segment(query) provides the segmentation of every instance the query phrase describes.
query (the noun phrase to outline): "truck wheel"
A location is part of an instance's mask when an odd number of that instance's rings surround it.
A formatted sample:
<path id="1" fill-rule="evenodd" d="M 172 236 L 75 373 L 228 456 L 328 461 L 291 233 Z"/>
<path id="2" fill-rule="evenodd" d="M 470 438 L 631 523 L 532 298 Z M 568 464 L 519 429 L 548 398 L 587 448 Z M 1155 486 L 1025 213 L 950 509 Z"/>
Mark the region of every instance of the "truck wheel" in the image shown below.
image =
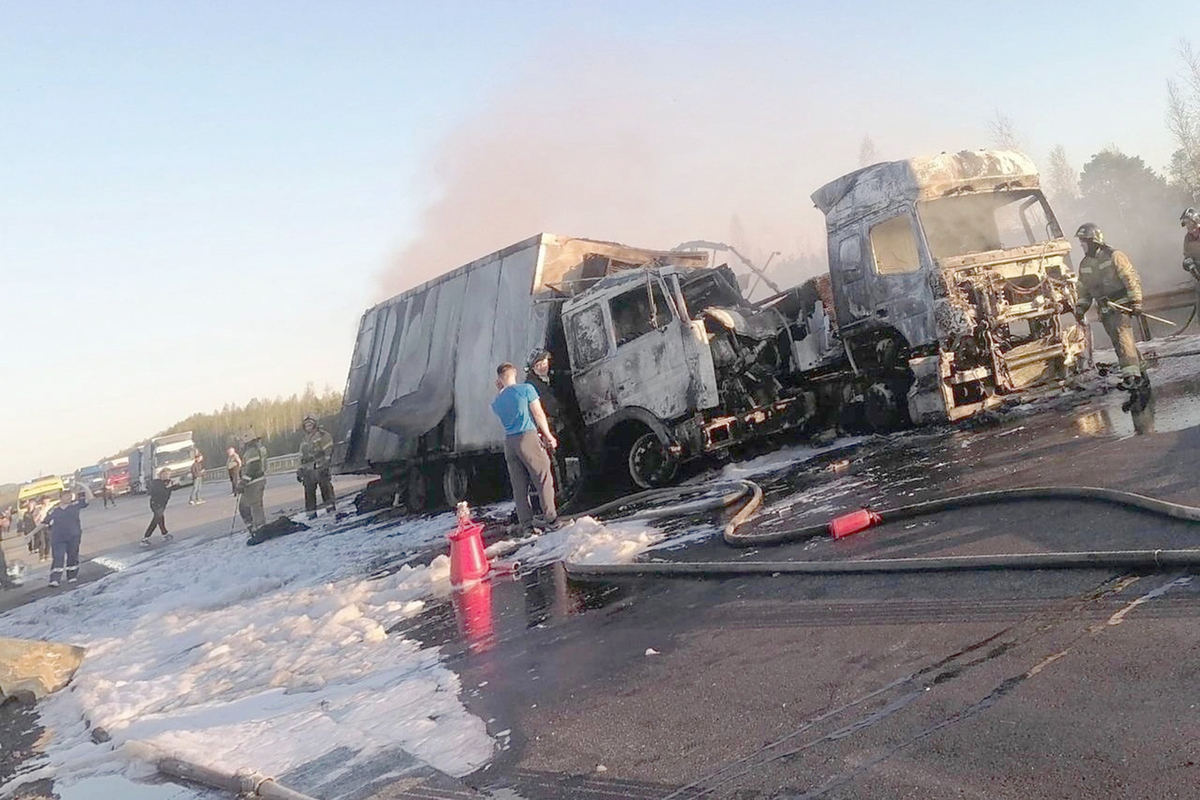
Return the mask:
<path id="1" fill-rule="evenodd" d="M 907 421 L 907 399 L 899 381 L 879 381 L 870 385 L 864 393 L 864 415 L 869 426 L 876 432 L 883 433 L 894 431 L 904 426 Z"/>
<path id="2" fill-rule="evenodd" d="M 467 500 L 471 489 L 470 473 L 467 468 L 455 462 L 446 463 L 442 477 L 443 489 L 446 501 L 451 507 L 456 506 L 459 502 Z"/>
<path id="3" fill-rule="evenodd" d="M 406 503 L 409 513 L 421 513 L 427 509 L 429 502 L 429 483 L 428 476 L 420 469 L 415 466 L 409 469 L 406 496 Z"/>
<path id="4" fill-rule="evenodd" d="M 634 484 L 642 489 L 658 488 L 670 482 L 678 469 L 678 461 L 664 446 L 656 434 L 650 432 L 644 434 L 635 440 L 630 448 L 627 461 L 629 475 Z"/>

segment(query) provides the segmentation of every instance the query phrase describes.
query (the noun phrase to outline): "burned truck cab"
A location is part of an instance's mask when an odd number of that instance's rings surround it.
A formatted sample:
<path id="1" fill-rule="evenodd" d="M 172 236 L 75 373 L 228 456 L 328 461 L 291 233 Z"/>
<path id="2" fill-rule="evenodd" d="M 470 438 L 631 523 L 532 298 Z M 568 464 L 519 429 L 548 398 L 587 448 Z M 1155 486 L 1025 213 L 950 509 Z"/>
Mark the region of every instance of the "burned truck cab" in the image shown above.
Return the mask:
<path id="1" fill-rule="evenodd" d="M 811 196 L 826 217 L 832 296 L 840 339 L 852 367 L 876 402 L 876 414 L 903 413 L 917 423 L 960 419 L 1001 403 L 1005 395 L 1063 380 L 1083 365 L 1086 335 L 1068 316 L 1077 295 L 1069 258 L 1070 246 L 1041 190 L 1035 166 L 1024 154 L 1008 151 L 965 151 L 868 166 L 825 185 Z"/>
<path id="2" fill-rule="evenodd" d="M 801 424 L 812 412 L 811 397 L 786 385 L 788 376 L 795 373 L 788 322 L 781 313 L 745 302 L 729 267 L 690 270 L 652 265 L 606 277 L 563 303 L 562 316 L 574 391 L 586 431 L 592 465 L 611 475 L 624 474 L 638 487 L 647 488 L 670 482 L 679 464 L 704 454 L 722 454 L 742 441 Z"/>

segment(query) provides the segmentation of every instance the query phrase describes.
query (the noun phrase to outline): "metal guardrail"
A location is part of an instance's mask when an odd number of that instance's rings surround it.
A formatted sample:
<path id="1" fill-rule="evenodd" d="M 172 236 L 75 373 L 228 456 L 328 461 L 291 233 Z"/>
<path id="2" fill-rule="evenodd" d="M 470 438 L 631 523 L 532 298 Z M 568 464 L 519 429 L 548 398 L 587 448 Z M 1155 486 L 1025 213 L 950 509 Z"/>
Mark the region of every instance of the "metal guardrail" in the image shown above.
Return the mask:
<path id="1" fill-rule="evenodd" d="M 267 458 L 267 474 L 277 474 L 295 471 L 298 467 L 300 462 L 299 452 Z M 228 479 L 228 471 L 225 466 L 204 470 L 203 477 L 205 482 Z"/>

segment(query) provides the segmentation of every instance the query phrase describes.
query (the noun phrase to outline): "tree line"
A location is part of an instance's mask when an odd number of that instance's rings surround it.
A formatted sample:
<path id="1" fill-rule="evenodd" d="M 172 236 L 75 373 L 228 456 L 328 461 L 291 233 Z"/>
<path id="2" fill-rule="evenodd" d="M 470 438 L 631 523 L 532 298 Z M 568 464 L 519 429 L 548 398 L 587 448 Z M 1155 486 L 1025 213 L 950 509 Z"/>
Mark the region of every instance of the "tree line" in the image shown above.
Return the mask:
<path id="1" fill-rule="evenodd" d="M 342 405 L 342 393 L 327 386 L 319 395 L 309 383 L 303 393 L 269 399 L 254 398 L 243 405 L 227 404 L 221 409 L 206 413 L 195 413 L 156 434 L 161 436 L 190 430 L 196 446 L 204 456 L 206 469 L 225 465 L 227 446 L 237 446 L 237 438 L 242 431 L 252 429 L 261 437 L 270 455 L 283 455 L 297 452 L 303 437 L 301 422 L 309 414 L 332 433 Z M 132 445 L 106 460 L 127 454 L 136 445 Z"/>

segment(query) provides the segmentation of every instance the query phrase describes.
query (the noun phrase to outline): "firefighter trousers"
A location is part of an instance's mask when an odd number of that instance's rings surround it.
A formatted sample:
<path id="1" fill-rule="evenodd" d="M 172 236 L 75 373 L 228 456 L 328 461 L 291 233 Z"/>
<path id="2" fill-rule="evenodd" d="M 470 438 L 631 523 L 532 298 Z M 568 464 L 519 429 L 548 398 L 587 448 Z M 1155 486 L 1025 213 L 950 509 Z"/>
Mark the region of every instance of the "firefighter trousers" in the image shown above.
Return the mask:
<path id="1" fill-rule="evenodd" d="M 1130 317 L 1124 313 L 1113 309 L 1100 312 L 1100 319 L 1105 330 L 1113 344 L 1123 376 L 1129 376 L 1136 377 L 1142 375 L 1141 360 L 1135 341 Z"/>
<path id="2" fill-rule="evenodd" d="M 251 531 L 257 530 L 265 524 L 264 495 L 266 479 L 263 477 L 252 481 L 245 485 L 239 503 L 239 513 Z"/>

